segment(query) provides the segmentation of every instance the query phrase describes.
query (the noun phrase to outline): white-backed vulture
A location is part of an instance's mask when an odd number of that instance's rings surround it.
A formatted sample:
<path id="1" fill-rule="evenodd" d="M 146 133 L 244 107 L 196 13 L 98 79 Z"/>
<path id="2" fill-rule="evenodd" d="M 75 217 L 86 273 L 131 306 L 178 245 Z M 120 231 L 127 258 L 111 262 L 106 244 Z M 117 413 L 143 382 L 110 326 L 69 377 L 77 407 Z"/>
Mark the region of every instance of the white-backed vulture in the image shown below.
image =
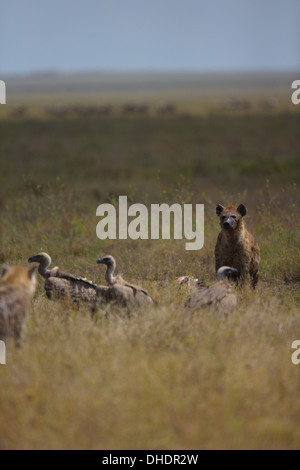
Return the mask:
<path id="1" fill-rule="evenodd" d="M 67 299 L 73 302 L 84 302 L 93 303 L 106 291 L 106 287 L 98 286 L 84 277 L 79 276 L 64 272 L 59 267 L 49 268 L 52 262 L 51 257 L 46 253 L 41 253 L 32 257 L 27 261 L 30 263 L 39 263 L 38 273 L 45 279 L 44 287 L 48 298 L 52 300 Z"/>
<path id="2" fill-rule="evenodd" d="M 107 266 L 106 274 L 105 275 L 105 279 L 109 287 L 106 295 L 110 302 L 116 302 L 119 304 L 123 304 L 123 306 L 135 307 L 139 307 L 148 304 L 156 304 L 156 302 L 148 292 L 148 291 L 138 286 L 129 283 L 123 279 L 120 275 L 115 277 L 114 274 L 116 267 L 116 260 L 110 255 L 98 259 L 96 264 L 103 264 Z"/>
<path id="3" fill-rule="evenodd" d="M 194 292 L 185 304 L 186 311 L 193 311 L 191 312 L 201 311 L 206 308 L 208 308 L 213 311 L 217 311 L 226 315 L 230 313 L 237 306 L 237 300 L 235 295 L 231 293 L 231 288 L 227 280 L 236 280 L 238 276 L 238 269 L 222 266 L 217 273 L 217 282 L 209 286 L 204 285 L 199 283 L 197 290 Z"/>

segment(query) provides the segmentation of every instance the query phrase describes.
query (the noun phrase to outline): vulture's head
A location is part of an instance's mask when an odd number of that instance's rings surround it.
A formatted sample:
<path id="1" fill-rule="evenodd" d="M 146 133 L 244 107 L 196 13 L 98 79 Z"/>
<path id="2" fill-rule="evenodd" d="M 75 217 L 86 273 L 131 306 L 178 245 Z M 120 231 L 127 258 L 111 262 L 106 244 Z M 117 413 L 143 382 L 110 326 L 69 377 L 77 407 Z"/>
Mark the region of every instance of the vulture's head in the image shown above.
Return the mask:
<path id="1" fill-rule="evenodd" d="M 28 259 L 28 262 L 31 263 L 38 263 L 47 266 L 47 267 L 51 265 L 52 261 L 50 256 L 46 253 L 40 253 L 38 254 L 33 256 Z"/>
<path id="2" fill-rule="evenodd" d="M 106 256 L 97 260 L 97 264 L 101 264 L 105 265 L 109 268 L 111 268 L 115 269 L 116 267 L 116 262 L 113 256 L 109 255 L 106 255 Z"/>
<path id="3" fill-rule="evenodd" d="M 226 266 L 222 266 L 224 267 L 219 268 L 217 272 L 217 279 L 220 280 L 230 280 L 235 281 L 238 279 L 239 275 L 238 269 Z"/>

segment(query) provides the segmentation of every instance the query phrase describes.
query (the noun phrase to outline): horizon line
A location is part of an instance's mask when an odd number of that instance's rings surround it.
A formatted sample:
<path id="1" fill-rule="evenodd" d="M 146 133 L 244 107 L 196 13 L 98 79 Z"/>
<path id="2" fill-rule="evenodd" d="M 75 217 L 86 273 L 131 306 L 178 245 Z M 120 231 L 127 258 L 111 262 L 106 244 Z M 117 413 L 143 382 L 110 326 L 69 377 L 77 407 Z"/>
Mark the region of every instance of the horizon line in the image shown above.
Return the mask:
<path id="1" fill-rule="evenodd" d="M 90 68 L 82 69 L 71 69 L 69 70 L 52 67 L 48 68 L 34 69 L 25 72 L 10 72 L 0 71 L 0 78 L 44 78 L 59 77 L 79 75 L 103 74 L 104 75 L 145 75 L 149 74 L 156 75 L 219 75 L 223 74 L 230 75 L 267 74 L 274 73 L 278 74 L 295 73 L 300 73 L 300 65 L 299 68 L 288 68 L 284 69 L 278 68 L 259 68 L 227 69 L 212 69 L 208 70 L 192 69 L 156 69 L 152 68 L 146 69 L 94 69 Z"/>

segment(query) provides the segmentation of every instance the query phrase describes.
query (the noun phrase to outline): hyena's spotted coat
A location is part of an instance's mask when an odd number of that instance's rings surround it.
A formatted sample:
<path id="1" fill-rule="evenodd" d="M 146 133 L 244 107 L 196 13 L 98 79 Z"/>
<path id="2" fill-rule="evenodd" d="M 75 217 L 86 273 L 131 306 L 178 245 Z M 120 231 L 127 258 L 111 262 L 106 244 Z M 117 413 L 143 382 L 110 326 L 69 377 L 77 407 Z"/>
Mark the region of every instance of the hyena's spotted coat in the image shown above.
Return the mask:
<path id="1" fill-rule="evenodd" d="M 34 268 L 28 269 L 22 266 L 10 267 L 4 266 L 1 271 L 0 286 L 0 340 L 5 340 L 9 337 L 13 337 L 17 346 L 20 346 L 20 341 L 24 332 L 26 320 L 31 310 L 31 297 L 34 295 L 36 287 L 36 269 Z"/>
<path id="2" fill-rule="evenodd" d="M 215 210 L 220 219 L 221 232 L 219 234 L 215 250 L 216 271 L 224 265 L 236 268 L 239 272 L 240 285 L 244 283 L 250 274 L 253 288 L 258 283 L 258 272 L 260 261 L 260 250 L 255 238 L 249 232 L 245 227 L 243 218 L 247 212 L 246 208 L 242 203 L 237 207 L 230 205 L 225 208 L 219 204 Z"/>

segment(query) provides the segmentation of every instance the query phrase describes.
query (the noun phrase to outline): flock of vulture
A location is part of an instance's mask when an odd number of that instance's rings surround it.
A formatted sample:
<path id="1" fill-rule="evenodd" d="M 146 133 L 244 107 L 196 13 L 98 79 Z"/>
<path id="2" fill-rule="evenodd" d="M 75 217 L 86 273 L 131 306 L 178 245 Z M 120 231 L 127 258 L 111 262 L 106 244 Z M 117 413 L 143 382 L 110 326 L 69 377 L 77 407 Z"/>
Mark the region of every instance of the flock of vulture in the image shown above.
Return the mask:
<path id="1" fill-rule="evenodd" d="M 108 255 L 97 260 L 97 264 L 106 266 L 105 280 L 107 285 L 98 285 L 83 277 L 64 272 L 58 267 L 50 268 L 52 261 L 50 256 L 46 253 L 41 253 L 28 259 L 29 263 L 39 263 L 38 273 L 45 279 L 44 286 L 47 297 L 52 300 L 60 300 L 64 299 L 76 303 L 84 302 L 90 305 L 94 314 L 97 310 L 97 306 L 104 308 L 109 305 L 118 308 L 125 308 L 129 312 L 144 306 L 157 304 L 149 292 L 141 287 L 125 281 L 121 275 L 115 275 L 116 267 L 116 262 L 113 256 Z M 238 273 L 237 269 L 224 266 L 217 271 L 217 281 L 209 286 L 195 280 L 196 289 L 185 304 L 186 311 L 194 311 L 201 310 L 205 308 L 221 311 L 226 314 L 236 307 L 237 300 L 235 295 L 231 293 L 231 289 L 229 281 L 235 281 L 238 277 Z M 185 277 L 183 278 L 177 278 L 176 281 L 179 285 L 190 279 Z"/>

